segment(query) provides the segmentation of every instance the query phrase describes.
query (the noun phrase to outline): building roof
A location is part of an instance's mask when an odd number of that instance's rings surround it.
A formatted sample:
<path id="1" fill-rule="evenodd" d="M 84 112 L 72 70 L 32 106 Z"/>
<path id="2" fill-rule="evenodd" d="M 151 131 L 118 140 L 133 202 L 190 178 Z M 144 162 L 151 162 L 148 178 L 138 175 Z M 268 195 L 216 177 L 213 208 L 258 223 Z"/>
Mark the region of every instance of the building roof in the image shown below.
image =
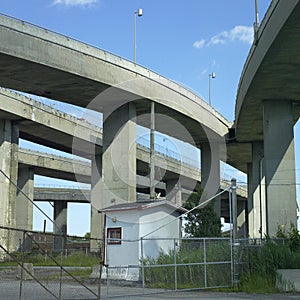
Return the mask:
<path id="1" fill-rule="evenodd" d="M 123 211 L 132 210 L 142 210 L 160 206 L 166 206 L 173 209 L 183 213 L 187 212 L 188 210 L 169 201 L 165 200 L 161 201 L 156 201 L 138 202 L 126 203 L 113 205 L 102 209 L 97 212 L 101 212 L 99 213 L 106 212 Z"/>

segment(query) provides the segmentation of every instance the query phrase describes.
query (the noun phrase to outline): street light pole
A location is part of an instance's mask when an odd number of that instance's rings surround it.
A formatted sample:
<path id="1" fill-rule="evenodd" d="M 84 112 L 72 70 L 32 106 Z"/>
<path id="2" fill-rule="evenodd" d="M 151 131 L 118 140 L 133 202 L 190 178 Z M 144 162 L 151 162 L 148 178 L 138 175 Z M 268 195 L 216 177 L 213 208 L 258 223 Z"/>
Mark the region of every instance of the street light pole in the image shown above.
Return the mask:
<path id="1" fill-rule="evenodd" d="M 210 78 L 215 78 L 216 76 L 216 75 L 213 71 L 210 75 L 209 73 L 209 103 L 211 106 L 211 89 L 210 84 L 211 86 L 210 82 Z"/>
<path id="2" fill-rule="evenodd" d="M 255 0 L 255 15 L 254 30 L 254 41 L 256 44 L 258 36 L 259 21 L 258 6 L 258 0 Z"/>
<path id="3" fill-rule="evenodd" d="M 134 11 L 134 62 L 136 65 L 136 16 L 137 14 L 140 18 L 143 14 L 142 9 L 140 8 L 136 11 Z"/>

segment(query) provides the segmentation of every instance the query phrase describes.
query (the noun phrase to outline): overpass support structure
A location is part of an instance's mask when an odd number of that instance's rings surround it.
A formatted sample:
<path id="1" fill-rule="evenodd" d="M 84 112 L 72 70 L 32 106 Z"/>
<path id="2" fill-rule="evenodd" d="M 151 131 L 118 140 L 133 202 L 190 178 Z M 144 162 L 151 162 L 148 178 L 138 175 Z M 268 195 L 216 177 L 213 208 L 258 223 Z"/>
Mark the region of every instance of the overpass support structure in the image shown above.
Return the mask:
<path id="1" fill-rule="evenodd" d="M 65 249 L 66 242 L 67 228 L 67 209 L 68 201 L 55 201 L 54 204 L 54 225 L 53 230 L 55 234 L 59 235 L 61 236 L 54 236 L 53 246 L 53 250 L 61 251 Z"/>
<path id="2" fill-rule="evenodd" d="M 21 166 L 18 170 L 18 188 L 16 199 L 16 228 L 27 230 L 33 230 L 33 212 L 34 190 L 34 170 L 29 167 Z"/>
<path id="3" fill-rule="evenodd" d="M 103 126 L 103 151 L 102 158 L 94 156 L 92 166 L 92 183 L 91 202 L 92 206 L 91 211 L 91 237 L 96 238 L 103 237 L 103 231 L 104 219 L 102 215 L 96 216 L 99 210 L 112 205 L 130 202 L 136 202 L 136 108 L 134 103 L 130 102 L 121 106 L 108 115 L 104 114 L 105 118 Z M 92 242 L 91 249 L 98 247 L 96 243 Z"/>
<path id="4" fill-rule="evenodd" d="M 266 203 L 266 233 L 271 236 L 275 235 L 279 226 L 289 228 L 292 222 L 296 227 L 297 221 L 296 183 L 295 168 L 294 137 L 293 128 L 294 123 L 292 109 L 292 102 L 288 100 L 267 100 L 263 102 L 263 117 L 264 139 L 264 159 L 265 181 Z"/>
<path id="5" fill-rule="evenodd" d="M 33 212 L 34 190 L 34 170 L 31 168 L 26 166 L 18 167 L 18 189 L 15 196 L 16 198 L 16 228 L 20 229 L 29 230 L 33 230 Z M 16 241 L 22 241 L 22 249 L 31 250 L 31 243 L 25 239 L 23 240 L 24 237 L 22 232 L 17 232 Z"/>
<path id="6" fill-rule="evenodd" d="M 179 178 L 174 178 L 176 179 L 168 179 L 166 182 L 166 199 L 180 206 L 182 205 L 182 186 Z"/>
<path id="7" fill-rule="evenodd" d="M 0 119 L 0 167 L 1 171 L 0 178 L 0 210 L 1 214 L 0 219 L 0 225 L 8 227 L 16 228 L 16 186 L 18 175 L 18 145 L 19 133 L 18 126 L 11 121 Z M 7 250 L 11 251 L 16 250 L 16 238 L 5 236 L 1 233 L 0 238 L 6 246 Z"/>
<path id="8" fill-rule="evenodd" d="M 213 141 L 201 144 L 201 186 L 204 192 L 202 198 L 205 197 L 206 199 L 210 198 L 220 191 L 220 148 L 217 142 L 212 145 Z M 221 198 L 219 197 L 215 199 L 215 211 L 220 218 L 221 215 Z"/>
<path id="9" fill-rule="evenodd" d="M 252 142 L 252 163 L 249 163 L 247 167 L 248 179 L 248 211 L 249 237 L 254 238 L 263 238 L 266 233 L 266 210 L 265 187 L 265 180 L 263 164 L 264 160 L 264 147 L 263 142 Z"/>

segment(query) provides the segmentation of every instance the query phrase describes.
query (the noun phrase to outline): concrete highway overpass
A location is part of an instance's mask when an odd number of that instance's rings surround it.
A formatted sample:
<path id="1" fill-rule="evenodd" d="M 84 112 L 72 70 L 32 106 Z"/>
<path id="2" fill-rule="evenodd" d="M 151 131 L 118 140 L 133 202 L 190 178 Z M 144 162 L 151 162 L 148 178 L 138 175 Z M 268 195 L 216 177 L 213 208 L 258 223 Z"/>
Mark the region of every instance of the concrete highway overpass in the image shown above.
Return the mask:
<path id="1" fill-rule="evenodd" d="M 19 93 L 2 88 L 0 88 L 0 120 L 5 120 L 12 123 L 16 131 L 16 135 L 23 139 L 52 148 L 68 153 L 75 154 L 87 158 L 91 158 L 91 153 L 101 153 L 102 143 L 102 130 L 100 127 L 93 125 L 82 119 L 77 118 L 57 110 L 32 99 Z M 80 143 L 80 151 L 76 153 L 76 149 L 72 147 L 74 135 L 77 143 Z"/>
<path id="2" fill-rule="evenodd" d="M 149 128 L 151 107 L 155 104 L 156 122 L 156 130 L 194 145 L 201 148 L 201 160 L 202 182 L 212 194 L 220 184 L 219 167 L 220 159 L 226 160 L 240 169 L 248 173 L 248 188 L 251 192 L 248 207 L 249 234 L 254 237 L 266 233 L 272 235 L 276 232 L 278 226 L 296 222 L 295 166 L 293 143 L 293 126 L 299 115 L 299 44 L 296 38 L 299 34 L 300 10 L 299 0 L 283 1 L 274 0 L 271 5 L 257 33 L 242 74 L 237 95 L 235 121 L 233 126 L 205 102 L 189 91 L 175 83 L 149 70 L 106 52 L 71 39 L 5 16 L 0 17 L 0 64 L 2 71 L 0 75 L 0 85 L 14 89 L 100 111 L 104 114 L 103 145 L 103 156 L 99 155 L 95 150 L 91 153 L 92 165 L 92 196 L 99 194 L 99 189 L 104 190 L 105 206 L 115 202 L 136 200 L 136 147 L 131 147 L 135 141 L 136 123 Z M 12 146 L 8 144 L 1 151 L 5 153 L 11 152 Z M 94 206 L 99 210 L 99 205 L 95 198 Z M 73 145 L 79 153 L 81 148 Z M 226 152 L 225 141 L 226 137 L 228 143 Z"/>
<path id="3" fill-rule="evenodd" d="M 0 81 L 1 86 L 49 98 L 102 112 L 104 116 L 103 133 L 103 155 L 98 154 L 95 146 L 91 153 L 92 165 L 92 203 L 95 208 L 94 215 L 100 209 L 113 203 L 136 201 L 136 149 L 132 146 L 136 139 L 136 123 L 149 128 L 151 106 L 155 103 L 155 129 L 168 135 L 201 148 L 202 183 L 208 196 L 215 194 L 220 184 L 220 159 L 226 160 L 225 136 L 231 124 L 216 111 L 198 96 L 179 85 L 149 70 L 106 52 L 69 38 L 6 16 L 0 16 L 0 55 L 0 64 L 1 68 Z M 71 150 L 77 153 L 83 152 L 82 144 L 74 142 Z M 104 191 L 103 202 L 93 198 L 93 194 L 98 196 L 100 189 Z M 98 226 L 100 219 L 92 225 L 92 236 L 94 227 Z M 170 193 L 175 190 L 176 180 L 174 180 Z M 4 153 L 9 153 L 9 143 Z"/>
<path id="4" fill-rule="evenodd" d="M 300 87 L 299 83 L 300 75 L 300 45 L 299 41 L 300 31 L 300 2 L 295 0 L 287 1 L 272 1 L 272 2 L 258 30 L 256 39 L 249 53 L 240 79 L 236 102 L 233 143 L 228 145 L 229 151 L 236 152 L 234 165 L 248 174 L 249 207 L 249 225 L 250 235 L 256 237 L 266 234 L 273 236 L 276 232 L 279 225 L 289 227 L 291 222 L 296 225 L 297 219 L 296 214 L 297 210 L 296 193 L 294 142 L 293 127 L 299 118 L 300 108 Z M 234 150 L 239 149 L 239 154 Z"/>
<path id="5" fill-rule="evenodd" d="M 79 181 L 75 178 L 81 178 L 83 183 L 90 183 L 91 177 L 91 166 L 90 162 L 66 158 L 59 156 L 20 148 L 18 157 L 19 161 L 19 172 L 25 168 L 33 171 L 34 174 L 50 177 L 54 177 L 67 180 Z M 30 191 L 27 186 L 26 194 L 33 196 L 33 201 L 54 202 L 54 223 L 63 210 L 65 218 L 62 228 L 66 228 L 67 224 L 67 203 L 71 202 L 76 203 L 90 203 L 91 199 L 91 191 L 86 189 L 42 187 L 33 187 L 32 181 Z M 247 190 L 241 186 L 237 186 L 238 211 L 241 216 L 245 213 L 247 194 Z M 220 215 L 225 218 L 226 222 L 230 222 L 229 217 L 229 192 L 222 194 L 220 208 Z M 171 160 L 172 169 L 174 172 L 175 164 L 177 164 L 176 173 L 181 172 L 185 173 L 189 172 L 190 167 L 165 156 L 165 160 Z M 150 186 L 149 178 L 137 175 L 137 191 L 143 192 L 146 187 Z M 191 191 L 181 185 L 178 189 L 179 196 L 172 201 L 175 202 L 182 199 L 183 201 L 190 195 Z M 20 194 L 18 200 L 18 206 L 22 207 L 22 214 L 25 210 L 26 204 L 31 202 Z M 161 192 L 161 197 L 164 198 L 166 191 L 166 184 L 163 182 L 157 182 L 157 190 Z M 222 179 L 220 183 L 221 191 L 229 188 L 230 182 Z M 149 200 L 149 195 L 142 194 L 138 194 L 139 201 Z M 200 169 L 198 169 L 196 180 L 199 186 L 201 180 Z M 157 153 L 157 157 L 163 158 L 161 154 Z M 78 173 L 74 177 L 74 169 Z M 75 169 L 73 165 L 78 165 Z M 143 152 L 146 149 L 142 148 Z M 20 220 L 24 219 L 22 216 Z M 29 208 L 32 210 L 32 206 Z M 145 156 L 144 152 L 142 155 Z"/>
<path id="6" fill-rule="evenodd" d="M 92 146 L 97 147 L 97 154 L 102 154 L 102 129 L 81 119 L 75 118 L 18 93 L 4 89 L 0 89 L 1 106 L 0 111 L 1 118 L 14 124 L 16 135 L 30 141 L 52 147 L 71 153 L 73 134 L 77 134 L 76 138 L 82 140 L 86 148 L 78 154 L 90 158 L 90 150 Z M 27 150 L 18 148 L 14 155 L 18 156 L 18 183 L 24 193 L 30 197 L 33 193 L 33 175 L 39 175 L 86 183 L 91 183 L 91 162 L 71 159 L 50 154 Z M 180 158 L 174 159 L 156 152 L 156 173 L 161 181 L 156 181 L 156 191 L 164 196 L 170 182 L 172 187 L 173 182 L 177 183 L 176 194 L 169 194 L 174 198 L 170 200 L 181 203 L 201 181 L 201 172 L 199 168 L 188 164 L 184 164 Z M 137 145 L 136 157 L 137 161 L 137 192 L 149 193 L 149 176 L 149 164 L 150 156 L 148 147 Z M 32 206 L 26 206 L 27 201 L 22 193 L 17 192 L 17 228 L 32 228 Z M 60 204 L 54 206 L 54 216 L 59 215 L 61 210 L 66 208 Z"/>

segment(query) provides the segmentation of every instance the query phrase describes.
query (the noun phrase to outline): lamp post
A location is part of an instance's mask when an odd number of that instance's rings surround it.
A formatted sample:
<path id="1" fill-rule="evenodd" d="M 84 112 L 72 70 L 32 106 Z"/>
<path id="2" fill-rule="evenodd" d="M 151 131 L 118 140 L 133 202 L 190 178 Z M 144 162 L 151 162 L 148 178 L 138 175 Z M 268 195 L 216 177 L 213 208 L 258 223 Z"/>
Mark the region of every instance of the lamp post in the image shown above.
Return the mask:
<path id="1" fill-rule="evenodd" d="M 136 16 L 138 15 L 140 18 L 143 14 L 142 10 L 140 7 L 138 10 L 134 11 L 134 63 L 136 63 Z"/>
<path id="2" fill-rule="evenodd" d="M 210 75 L 209 73 L 209 103 L 211 106 L 211 93 L 210 82 L 210 78 L 215 78 L 216 76 L 216 75 L 213 71 Z"/>
<path id="3" fill-rule="evenodd" d="M 255 0 L 255 15 L 254 30 L 254 42 L 257 42 L 258 35 L 259 21 L 258 6 L 258 0 Z"/>

